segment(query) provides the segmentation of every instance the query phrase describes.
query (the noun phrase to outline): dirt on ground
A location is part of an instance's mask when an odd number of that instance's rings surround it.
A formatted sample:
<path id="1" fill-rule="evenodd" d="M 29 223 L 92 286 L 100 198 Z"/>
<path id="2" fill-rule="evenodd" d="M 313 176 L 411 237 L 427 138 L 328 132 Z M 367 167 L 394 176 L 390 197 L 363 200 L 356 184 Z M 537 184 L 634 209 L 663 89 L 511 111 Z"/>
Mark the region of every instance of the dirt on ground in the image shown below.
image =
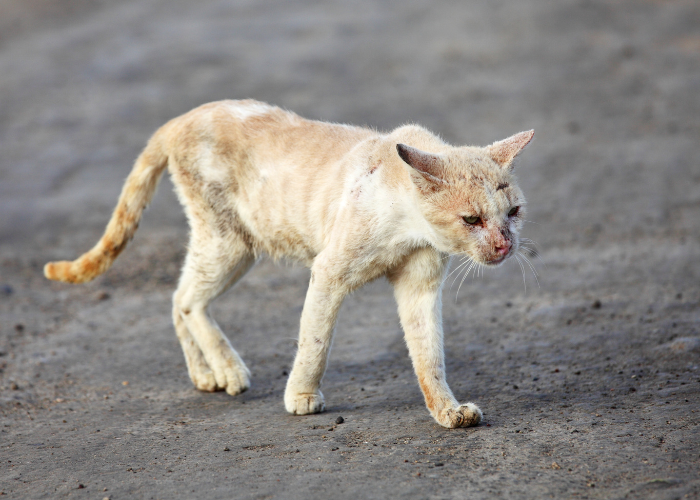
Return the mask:
<path id="1" fill-rule="evenodd" d="M 0 496 L 11 498 L 131 499 L 502 498 L 678 499 L 700 497 L 700 65 L 700 4 L 695 0 L 479 0 L 468 2 L 441 0 L 370 1 L 176 0 L 4 0 L 0 5 Z M 254 98 L 280 105 L 307 117 L 390 129 L 408 122 L 421 123 L 454 144 L 485 144 L 534 127 L 537 136 L 518 164 L 518 175 L 530 209 L 524 235 L 537 242 L 541 255 L 524 274 L 515 262 L 446 287 L 443 301 L 448 379 L 459 400 L 476 402 L 484 411 L 484 422 L 475 428 L 448 430 L 437 425 L 427 412 L 409 360 L 389 283 L 379 280 L 354 293 L 343 306 L 324 386 L 327 411 L 299 418 L 285 413 L 282 396 L 295 351 L 299 317 L 309 276 L 306 268 L 263 262 L 214 306 L 213 314 L 252 370 L 252 389 L 237 397 L 193 390 L 171 322 L 171 299 L 187 243 L 187 224 L 168 180 L 164 181 L 134 240 L 109 272 L 88 285 L 73 286 L 44 280 L 41 267 L 49 260 L 76 258 L 99 239 L 133 161 L 152 132 L 164 122 L 204 102 L 226 98 Z"/>

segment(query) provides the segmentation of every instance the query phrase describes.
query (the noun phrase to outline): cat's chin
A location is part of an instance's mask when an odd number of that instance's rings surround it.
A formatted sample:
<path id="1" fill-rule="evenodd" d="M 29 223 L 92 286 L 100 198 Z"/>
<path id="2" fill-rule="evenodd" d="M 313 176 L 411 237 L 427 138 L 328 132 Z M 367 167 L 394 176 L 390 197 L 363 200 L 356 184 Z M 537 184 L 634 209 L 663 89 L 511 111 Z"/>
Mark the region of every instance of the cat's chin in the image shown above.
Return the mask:
<path id="1" fill-rule="evenodd" d="M 497 267 L 507 260 L 510 255 L 510 253 L 499 258 L 491 260 L 485 260 L 484 259 L 483 264 L 490 267 Z"/>

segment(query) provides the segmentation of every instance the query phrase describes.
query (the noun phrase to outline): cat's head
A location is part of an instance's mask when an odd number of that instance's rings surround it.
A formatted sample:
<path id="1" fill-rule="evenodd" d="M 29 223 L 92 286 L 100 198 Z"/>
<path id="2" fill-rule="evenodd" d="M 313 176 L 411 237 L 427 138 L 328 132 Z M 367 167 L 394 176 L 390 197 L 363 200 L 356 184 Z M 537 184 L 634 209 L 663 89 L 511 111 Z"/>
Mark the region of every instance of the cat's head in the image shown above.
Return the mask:
<path id="1" fill-rule="evenodd" d="M 423 215 L 434 231 L 430 238 L 438 250 L 453 254 L 466 255 L 481 265 L 498 266 L 519 249 L 519 234 L 525 213 L 525 199 L 513 173 L 513 160 L 532 139 L 535 131 L 526 131 L 483 148 L 474 147 L 445 148 L 439 153 L 428 152 L 400 143 L 395 147 L 402 160 L 409 165 Z"/>

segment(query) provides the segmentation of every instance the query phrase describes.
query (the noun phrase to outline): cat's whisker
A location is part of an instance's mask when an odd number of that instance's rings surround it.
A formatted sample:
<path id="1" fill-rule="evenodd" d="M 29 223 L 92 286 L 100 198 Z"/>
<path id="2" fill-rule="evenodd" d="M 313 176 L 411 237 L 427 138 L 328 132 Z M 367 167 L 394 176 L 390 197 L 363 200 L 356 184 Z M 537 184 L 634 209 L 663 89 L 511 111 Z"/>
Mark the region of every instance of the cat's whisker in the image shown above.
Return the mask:
<path id="1" fill-rule="evenodd" d="M 477 262 L 470 258 L 470 264 L 465 270 L 462 276 L 462 278 L 458 287 L 458 289 L 455 296 L 455 301 L 457 300 L 459 291 L 460 290 L 463 283 L 473 270 L 476 272 L 476 269 L 480 266 Z"/>
<path id="2" fill-rule="evenodd" d="M 470 258 L 468 258 L 468 260 L 461 266 L 464 271 L 464 273 L 468 273 L 468 272 L 472 267 L 474 265 L 474 261 Z M 453 278 L 452 282 L 450 286 L 450 290 L 453 288 L 454 284 L 459 278 L 459 274 L 458 274 Z"/>
<path id="3" fill-rule="evenodd" d="M 450 291 L 451 291 L 455 283 L 459 278 L 459 274 L 456 274 L 452 280 L 451 284 L 450 285 Z M 463 269 L 464 269 L 463 265 L 462 268 Z M 467 264 L 466 262 L 465 265 Z"/>
<path id="4" fill-rule="evenodd" d="M 540 255 L 539 245 L 533 240 L 529 238 L 520 238 L 521 248 L 527 248 L 530 255 L 530 257 L 536 257 L 541 264 L 542 264 L 544 268 L 548 268 L 546 264 Z"/>
<path id="5" fill-rule="evenodd" d="M 539 280 L 538 278 L 539 276 L 531 261 L 524 254 L 520 253 L 520 255 L 524 260 L 531 270 L 532 271 L 538 286 L 539 288 L 540 286 Z"/>
<path id="6" fill-rule="evenodd" d="M 459 265 L 448 274 L 443 280 L 442 284 L 444 285 L 448 278 L 458 271 L 464 266 L 470 262 L 471 260 L 468 256 L 464 256 L 461 261 Z M 452 284 L 449 289 L 451 289 L 456 279 L 456 276 L 454 280 L 453 278 Z"/>
<path id="7" fill-rule="evenodd" d="M 520 256 L 524 259 L 527 264 L 528 262 L 528 264 L 532 271 L 535 276 L 536 277 L 540 276 L 539 275 L 529 259 L 528 256 L 521 252 L 519 252 Z"/>
<path id="8" fill-rule="evenodd" d="M 536 242 L 533 240 L 529 238 L 521 237 L 520 240 L 520 242 L 524 244 L 528 244 L 533 246 L 536 247 L 538 246 Z"/>
<path id="9" fill-rule="evenodd" d="M 524 287 L 525 293 L 527 290 L 525 271 L 524 266 L 520 259 L 519 255 L 516 253 L 514 256 L 518 264 L 521 269 L 521 271 L 523 278 Z"/>
<path id="10" fill-rule="evenodd" d="M 521 249 L 521 253 L 526 254 L 531 257 L 535 257 L 538 256 L 538 252 L 536 248 L 532 248 L 527 246 L 521 246 L 520 251 Z"/>
<path id="11" fill-rule="evenodd" d="M 539 251 L 536 250 L 528 252 L 531 254 L 528 256 L 532 257 L 536 257 L 540 263 L 541 263 L 544 268 L 547 268 L 547 264 L 545 262 L 541 257 Z"/>
<path id="12" fill-rule="evenodd" d="M 473 272 L 475 275 L 477 267 L 475 261 L 473 266 L 470 266 L 469 270 L 468 268 L 466 274 L 470 274 Z"/>
<path id="13" fill-rule="evenodd" d="M 467 269 L 463 275 L 459 286 L 455 296 L 455 301 L 457 300 L 459 292 L 464 281 L 473 267 L 477 266 L 477 262 L 473 260 L 472 260 L 470 265 Z"/>

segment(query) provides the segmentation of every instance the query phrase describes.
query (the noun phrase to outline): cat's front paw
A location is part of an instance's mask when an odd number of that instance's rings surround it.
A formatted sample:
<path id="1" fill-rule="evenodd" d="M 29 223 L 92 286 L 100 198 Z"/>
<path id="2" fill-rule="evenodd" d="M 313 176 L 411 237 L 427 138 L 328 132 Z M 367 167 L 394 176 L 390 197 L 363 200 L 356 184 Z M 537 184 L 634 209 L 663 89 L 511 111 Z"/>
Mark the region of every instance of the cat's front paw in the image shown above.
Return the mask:
<path id="1" fill-rule="evenodd" d="M 323 395 L 319 390 L 317 393 L 301 393 L 285 395 L 285 407 L 288 412 L 295 415 L 304 415 L 318 413 L 322 412 L 325 408 L 325 401 Z"/>
<path id="2" fill-rule="evenodd" d="M 451 428 L 476 426 L 482 421 L 482 412 L 477 406 L 472 403 L 467 403 L 455 408 L 447 408 L 439 412 L 437 416 L 435 417 L 437 422 L 444 427 Z"/>

